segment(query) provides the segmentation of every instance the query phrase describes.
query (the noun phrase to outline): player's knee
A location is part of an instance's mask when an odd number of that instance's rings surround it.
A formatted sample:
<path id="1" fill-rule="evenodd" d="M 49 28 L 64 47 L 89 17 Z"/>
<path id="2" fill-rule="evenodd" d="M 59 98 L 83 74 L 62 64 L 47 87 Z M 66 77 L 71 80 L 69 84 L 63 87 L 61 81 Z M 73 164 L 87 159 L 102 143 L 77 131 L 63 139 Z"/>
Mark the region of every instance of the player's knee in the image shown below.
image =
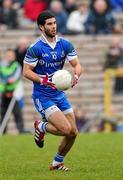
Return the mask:
<path id="1" fill-rule="evenodd" d="M 70 135 L 71 131 L 71 127 L 69 126 L 64 126 L 62 129 L 63 134 L 66 136 Z"/>
<path id="2" fill-rule="evenodd" d="M 78 132 L 77 128 L 72 128 L 70 134 L 71 137 L 76 138 L 77 134 L 78 136 Z"/>

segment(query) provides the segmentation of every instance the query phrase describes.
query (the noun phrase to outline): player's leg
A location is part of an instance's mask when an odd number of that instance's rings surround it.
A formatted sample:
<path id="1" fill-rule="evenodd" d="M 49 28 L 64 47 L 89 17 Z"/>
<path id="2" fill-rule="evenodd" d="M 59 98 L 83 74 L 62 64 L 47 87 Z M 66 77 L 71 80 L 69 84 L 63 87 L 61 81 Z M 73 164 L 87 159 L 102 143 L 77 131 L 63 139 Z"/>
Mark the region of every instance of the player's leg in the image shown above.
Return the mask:
<path id="1" fill-rule="evenodd" d="M 61 135 L 68 137 L 71 137 L 69 138 L 64 138 L 59 148 L 59 151 L 61 151 L 57 153 L 51 166 L 50 167 L 51 170 L 56 169 L 56 168 L 62 170 L 69 170 L 63 165 L 63 161 L 64 157 L 63 154 L 65 154 L 69 151 L 73 144 L 76 136 L 77 134 L 76 127 L 74 127 L 73 119 L 76 120 L 72 117 L 74 117 L 72 108 L 71 109 L 70 105 L 66 99 L 65 98 L 60 101 L 65 103 L 63 104 L 65 104 L 63 108 L 65 111 L 64 113 L 68 112 L 67 113 L 67 118 L 61 111 L 53 102 L 47 102 L 47 104 L 43 103 L 42 102 L 43 107 L 43 111 L 41 110 L 42 108 L 41 103 L 38 99 L 38 108 L 41 112 L 42 113 L 42 117 L 44 117 L 43 114 L 44 112 L 45 118 L 49 121 L 47 122 L 41 122 L 38 124 L 38 128 L 36 128 L 36 133 L 34 133 L 38 136 L 39 136 L 38 140 L 36 143 L 39 147 L 43 147 L 41 146 L 40 146 L 44 136 L 44 134 L 46 131 L 52 133 L 52 134 Z M 41 139 L 40 144 L 39 146 L 38 144 L 40 139 Z M 51 107 L 46 108 L 47 105 Z M 38 133 L 37 131 L 38 129 L 39 131 Z M 69 143 L 67 142 L 70 141 Z M 43 136 L 40 136 L 41 135 Z"/>
<path id="2" fill-rule="evenodd" d="M 65 156 L 69 151 L 74 143 L 76 137 L 78 132 L 76 125 L 75 118 L 73 111 L 73 109 L 72 109 L 70 104 L 66 97 L 64 95 L 64 99 L 63 97 L 62 100 L 58 105 L 59 107 L 65 115 L 68 123 L 69 123 L 70 127 L 70 129 L 71 129 L 69 134 L 64 136 L 58 148 L 58 150 L 50 167 L 51 170 L 55 169 L 56 167 L 62 169 L 63 167 L 63 170 L 68 170 L 68 168 L 64 168 L 63 163 L 64 158 Z M 60 164 L 60 168 L 59 166 Z"/>
<path id="3" fill-rule="evenodd" d="M 73 113 L 70 113 L 66 115 L 66 117 L 71 126 L 71 131 L 69 135 L 64 136 L 58 148 L 58 152 L 57 152 L 51 165 L 50 164 L 50 169 L 53 170 L 57 168 L 63 168 L 63 170 L 68 170 L 68 168 L 66 168 L 63 164 L 64 158 L 69 151 L 73 145 L 75 141 L 78 131 L 76 125 L 75 118 Z"/>
<path id="4" fill-rule="evenodd" d="M 58 112 L 54 112 L 52 115 L 52 117 L 47 121 L 49 122 L 44 122 L 40 120 L 38 120 L 34 121 L 38 124 L 35 126 L 39 128 L 38 129 L 42 132 L 46 132 L 45 131 L 54 135 L 63 136 L 68 135 L 70 133 L 70 129 L 71 127 L 69 123 L 65 120 L 67 122 L 63 122 L 64 121 L 64 116 L 62 112 L 58 111 L 60 112 L 56 111 Z M 62 119 L 61 118 L 63 119 L 63 120 L 62 123 L 57 122 Z M 41 126 L 45 126 L 45 128 L 43 127 Z M 53 124 L 52 122 L 53 119 Z"/>
<path id="5" fill-rule="evenodd" d="M 65 116 L 55 104 L 51 101 L 50 100 L 45 102 L 45 100 L 44 99 L 43 104 L 40 99 L 36 98 L 35 100 L 34 98 L 34 103 L 36 108 L 41 115 L 42 119 L 47 119 L 48 121 L 44 122 L 39 120 L 35 121 L 34 125 L 35 127 L 35 136 L 34 138 L 36 143 L 39 147 L 43 147 L 44 142 L 44 138 L 45 132 L 48 132 L 52 134 L 66 136 L 64 135 L 68 135 L 71 131 L 71 127 L 70 124 Z"/>
<path id="6" fill-rule="evenodd" d="M 64 136 L 69 136 L 69 135 L 71 132 L 71 126 L 64 114 L 55 106 L 57 110 L 55 112 L 51 110 L 52 111 L 50 111 L 48 107 L 48 113 L 49 115 L 49 110 L 50 112 L 50 114 L 48 118 L 47 116 L 48 121 L 49 122 L 43 122 L 40 120 L 36 120 L 34 124 L 35 128 L 35 137 L 34 135 L 35 142 L 39 148 L 43 147 L 44 143 L 44 138 L 45 132 L 48 132 L 55 135 Z M 52 105 L 50 108 L 52 109 L 53 107 Z M 47 112 L 47 110 L 45 111 Z M 47 115 L 47 113 L 45 114 Z"/>
<path id="7" fill-rule="evenodd" d="M 57 135 L 65 136 L 69 136 L 71 132 L 71 125 L 69 121 L 68 121 L 66 117 L 61 110 L 56 107 L 56 111 L 54 112 L 52 112 L 52 110 L 49 110 L 53 108 L 53 106 L 51 107 L 47 110 L 46 111 L 46 115 L 48 120 L 48 124 L 46 126 L 46 131 L 52 134 Z M 51 111 L 49 113 L 50 113 L 47 117 L 47 111 Z"/>
<path id="8" fill-rule="evenodd" d="M 61 110 L 56 107 L 58 106 L 52 106 L 47 109 L 46 110 L 45 115 L 46 113 L 46 117 L 48 120 L 47 122 L 43 122 L 39 121 L 38 126 L 38 127 L 41 132 L 45 132 L 45 131 L 52 134 L 62 136 L 69 136 L 71 132 L 71 125 L 69 121 L 67 119 L 63 113 L 64 112 L 59 111 Z M 52 111 L 53 107 L 55 110 Z"/>
<path id="9" fill-rule="evenodd" d="M 68 113 L 70 114 L 66 114 L 66 119 L 67 117 L 69 124 L 70 122 L 71 127 L 71 131 L 70 136 L 67 136 L 63 137 L 63 138 L 59 146 L 58 150 L 58 154 L 59 154 L 65 157 L 65 156 L 69 151 L 73 145 L 75 141 L 76 137 L 78 133 L 78 131 L 76 125 L 74 114 L 75 113 Z"/>

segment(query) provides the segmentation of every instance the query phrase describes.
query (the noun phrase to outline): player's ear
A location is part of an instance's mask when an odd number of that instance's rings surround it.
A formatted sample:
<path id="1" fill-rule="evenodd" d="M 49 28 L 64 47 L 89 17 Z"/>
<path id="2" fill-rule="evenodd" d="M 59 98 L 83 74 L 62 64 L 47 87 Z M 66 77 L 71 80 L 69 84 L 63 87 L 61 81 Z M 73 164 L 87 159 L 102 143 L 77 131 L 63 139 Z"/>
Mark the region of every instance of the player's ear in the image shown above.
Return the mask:
<path id="1" fill-rule="evenodd" d="M 42 31 L 43 30 L 43 26 L 41 25 L 39 25 L 39 29 Z"/>

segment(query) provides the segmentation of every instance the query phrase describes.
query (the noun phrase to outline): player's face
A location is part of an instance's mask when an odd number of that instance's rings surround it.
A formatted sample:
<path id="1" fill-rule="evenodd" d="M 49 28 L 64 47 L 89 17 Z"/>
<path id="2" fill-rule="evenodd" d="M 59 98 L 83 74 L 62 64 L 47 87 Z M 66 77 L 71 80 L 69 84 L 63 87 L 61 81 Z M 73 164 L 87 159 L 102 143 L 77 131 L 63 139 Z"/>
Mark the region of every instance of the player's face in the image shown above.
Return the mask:
<path id="1" fill-rule="evenodd" d="M 49 18 L 51 19 L 47 19 L 45 22 L 44 29 L 43 27 L 44 32 L 47 36 L 52 38 L 56 36 L 56 28 L 57 30 L 56 19 L 54 18 Z"/>

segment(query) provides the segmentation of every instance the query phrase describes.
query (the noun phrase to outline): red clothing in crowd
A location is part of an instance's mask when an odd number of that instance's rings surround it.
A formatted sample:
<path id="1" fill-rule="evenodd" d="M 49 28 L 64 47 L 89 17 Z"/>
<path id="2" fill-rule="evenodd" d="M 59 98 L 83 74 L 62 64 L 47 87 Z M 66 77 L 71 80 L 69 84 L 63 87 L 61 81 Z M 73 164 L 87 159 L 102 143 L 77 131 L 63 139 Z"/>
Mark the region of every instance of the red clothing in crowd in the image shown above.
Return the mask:
<path id="1" fill-rule="evenodd" d="M 38 16 L 42 11 L 47 9 L 48 5 L 48 1 L 46 0 L 47 1 L 41 0 L 25 0 L 24 7 L 24 13 L 25 17 L 33 21 L 37 21 L 36 20 Z"/>

